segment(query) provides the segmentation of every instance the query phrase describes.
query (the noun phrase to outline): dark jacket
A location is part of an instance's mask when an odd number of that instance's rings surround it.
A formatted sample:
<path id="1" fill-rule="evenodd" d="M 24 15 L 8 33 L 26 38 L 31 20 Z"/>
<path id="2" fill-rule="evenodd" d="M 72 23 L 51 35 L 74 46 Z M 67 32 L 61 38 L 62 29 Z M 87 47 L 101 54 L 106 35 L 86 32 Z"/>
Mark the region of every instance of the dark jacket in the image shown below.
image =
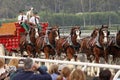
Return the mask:
<path id="1" fill-rule="evenodd" d="M 52 80 L 51 76 L 49 75 L 51 74 L 49 74 L 40 68 L 37 70 L 41 73 L 39 74 L 36 73 L 36 74 L 32 71 L 23 71 L 18 73 L 14 76 L 12 80 Z"/>

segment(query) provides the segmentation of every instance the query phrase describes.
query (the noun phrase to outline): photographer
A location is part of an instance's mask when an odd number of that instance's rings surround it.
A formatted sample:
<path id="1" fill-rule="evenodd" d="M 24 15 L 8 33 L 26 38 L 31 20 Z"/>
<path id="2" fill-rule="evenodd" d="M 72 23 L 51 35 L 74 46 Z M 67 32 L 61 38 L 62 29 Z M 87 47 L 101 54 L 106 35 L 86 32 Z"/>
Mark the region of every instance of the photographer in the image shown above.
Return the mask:
<path id="1" fill-rule="evenodd" d="M 24 71 L 21 72 L 16 74 L 13 78 L 13 80 L 52 80 L 51 76 L 45 71 L 39 67 L 37 63 L 34 63 L 32 59 L 28 58 L 24 60 Z M 35 71 L 38 71 L 40 73 L 35 73 Z"/>

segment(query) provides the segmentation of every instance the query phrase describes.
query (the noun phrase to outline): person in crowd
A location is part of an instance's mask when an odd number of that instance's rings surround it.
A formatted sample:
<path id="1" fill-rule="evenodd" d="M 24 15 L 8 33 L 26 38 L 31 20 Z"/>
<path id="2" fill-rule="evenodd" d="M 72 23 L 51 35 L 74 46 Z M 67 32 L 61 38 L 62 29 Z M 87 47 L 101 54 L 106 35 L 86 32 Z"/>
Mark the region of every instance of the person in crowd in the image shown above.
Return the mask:
<path id="1" fill-rule="evenodd" d="M 29 32 L 29 28 L 27 16 L 24 14 L 24 10 L 20 10 L 19 12 L 18 19 L 18 23 L 21 24 L 21 25 L 25 30 L 28 34 Z"/>
<path id="2" fill-rule="evenodd" d="M 58 75 L 56 80 L 64 80 L 63 76 L 62 75 Z"/>
<path id="3" fill-rule="evenodd" d="M 101 70 L 99 74 L 99 80 L 111 80 L 112 76 L 111 71 L 108 69 L 104 69 L 106 70 Z"/>
<path id="4" fill-rule="evenodd" d="M 36 26 L 40 32 L 41 28 L 40 23 L 40 16 L 39 18 L 37 11 L 36 13 L 34 10 L 33 15 L 30 19 L 29 22 L 31 25 L 32 26 Z"/>
<path id="5" fill-rule="evenodd" d="M 23 71 L 24 65 L 24 63 L 22 59 L 21 58 L 18 62 L 18 65 L 16 66 L 18 66 L 16 70 L 17 71 L 13 71 L 11 74 L 10 72 L 10 80 L 13 80 L 13 77 L 18 73 L 22 71 Z M 17 58 L 17 60 L 18 60 L 18 59 Z"/>
<path id="6" fill-rule="evenodd" d="M 63 79 L 65 80 L 69 80 L 69 76 L 71 72 L 71 69 L 67 66 L 63 68 L 61 72 L 61 75 L 63 75 Z"/>
<path id="7" fill-rule="evenodd" d="M 5 64 L 3 60 L 4 59 L 0 59 L 0 80 L 4 80 L 6 78 L 7 74 L 6 73 L 6 69 L 4 68 Z"/>
<path id="8" fill-rule="evenodd" d="M 17 68 L 18 68 L 18 66 L 19 60 L 15 58 L 13 59 L 11 59 L 8 64 L 8 66 L 13 66 Z"/>
<path id="9" fill-rule="evenodd" d="M 86 80 L 86 78 L 85 74 L 82 70 L 78 69 L 72 69 L 74 70 L 70 73 L 69 80 Z"/>
<path id="10" fill-rule="evenodd" d="M 18 63 L 18 69 L 20 69 L 20 70 L 24 68 L 24 59 L 20 59 Z"/>
<path id="11" fill-rule="evenodd" d="M 18 68 L 19 59 L 13 58 L 14 59 L 10 59 L 10 60 L 7 67 L 8 67 L 8 69 L 10 80 L 12 80 L 12 77 L 15 76 L 16 72 Z"/>
<path id="12" fill-rule="evenodd" d="M 58 67 L 58 73 L 61 74 L 63 73 L 61 73 L 63 68 L 67 66 L 66 64 L 60 64 Z"/>
<path id="13" fill-rule="evenodd" d="M 24 70 L 19 73 L 16 74 L 13 78 L 13 80 L 52 80 L 52 79 L 49 73 L 48 73 L 42 69 L 41 70 L 40 66 L 36 63 L 30 58 L 26 58 L 24 61 Z M 37 70 L 39 73 L 36 73 Z"/>
<path id="14" fill-rule="evenodd" d="M 50 76 L 51 74 L 52 80 L 56 80 L 58 75 L 58 65 L 54 64 L 51 64 L 49 70 L 49 71 Z"/>
<path id="15" fill-rule="evenodd" d="M 45 62 L 41 62 L 41 64 L 40 68 L 44 70 L 44 71 L 48 71 L 47 67 L 45 66 Z"/>

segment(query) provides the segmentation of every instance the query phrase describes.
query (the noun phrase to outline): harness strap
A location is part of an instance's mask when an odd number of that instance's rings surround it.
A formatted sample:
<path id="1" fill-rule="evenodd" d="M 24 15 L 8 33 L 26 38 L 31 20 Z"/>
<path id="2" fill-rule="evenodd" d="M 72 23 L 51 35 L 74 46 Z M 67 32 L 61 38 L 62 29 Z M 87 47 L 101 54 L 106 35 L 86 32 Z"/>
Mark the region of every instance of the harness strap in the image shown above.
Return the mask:
<path id="1" fill-rule="evenodd" d="M 23 21 L 23 16 L 22 14 L 21 21 Z"/>

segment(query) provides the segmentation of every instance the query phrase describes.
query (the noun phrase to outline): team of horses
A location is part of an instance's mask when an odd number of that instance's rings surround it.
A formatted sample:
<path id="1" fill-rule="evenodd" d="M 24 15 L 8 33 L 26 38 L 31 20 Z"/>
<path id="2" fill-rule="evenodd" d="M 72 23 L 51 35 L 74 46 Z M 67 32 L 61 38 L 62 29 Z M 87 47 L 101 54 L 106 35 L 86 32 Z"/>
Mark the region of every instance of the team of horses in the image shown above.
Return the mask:
<path id="1" fill-rule="evenodd" d="M 109 61 L 109 56 L 112 55 L 113 62 L 116 63 L 119 61 L 120 55 L 120 30 L 117 31 L 114 36 L 111 36 L 110 33 L 109 28 L 107 25 L 103 25 L 100 27 L 94 28 L 94 29 L 91 33 L 91 34 L 86 37 L 81 37 L 82 33 L 81 32 L 81 28 L 78 26 L 73 26 L 70 30 L 70 32 L 66 32 L 69 34 L 66 36 L 61 36 L 60 29 L 58 26 L 48 27 L 49 28 L 45 31 L 39 31 L 35 28 L 31 28 L 29 32 L 30 33 L 26 33 L 22 34 L 20 41 L 19 48 L 20 46 L 20 52 L 21 56 L 26 57 L 26 55 L 23 53 L 26 52 L 27 54 L 27 58 L 28 57 L 42 58 L 42 53 L 43 53 L 45 57 L 43 58 L 48 59 L 59 59 L 63 60 L 63 54 L 64 56 L 64 60 L 68 60 L 76 59 L 76 56 L 80 55 L 78 54 L 82 54 L 86 55 L 87 59 L 87 61 L 91 62 L 96 61 L 94 62 L 98 63 L 100 62 L 100 58 L 103 58 L 106 63 L 110 62 Z M 1 50 L 3 54 L 0 54 L 4 56 L 5 54 L 4 50 L 3 45 L 0 45 Z M 95 75 L 94 70 L 93 72 L 91 67 L 90 69 L 92 70 L 87 72 L 91 72 L 90 75 Z M 29 35 L 30 41 L 30 42 L 26 39 L 27 35 Z M 98 76 L 99 70 L 96 71 L 98 71 L 97 74 Z M 5 60 L 3 59 L 2 59 L 3 61 Z M 77 60 L 73 60 L 75 61 Z"/>
<path id="2" fill-rule="evenodd" d="M 63 37 L 60 36 L 59 27 L 57 26 L 52 27 L 46 30 L 46 32 L 42 31 L 37 31 L 37 29 L 33 28 L 31 28 L 29 33 L 30 39 L 30 43 L 28 43 L 28 41 L 26 39 L 27 34 L 22 35 L 20 42 L 20 51 L 22 54 L 23 56 L 23 52 L 26 51 L 28 55 L 29 56 L 33 57 L 37 57 L 42 53 L 40 52 L 44 52 L 45 56 L 46 59 L 50 59 L 48 58 L 58 56 L 59 59 L 63 53 L 65 54 L 67 59 L 70 60 L 76 55 L 81 53 L 85 53 L 86 57 L 87 55 L 87 60 L 91 62 L 94 60 L 95 60 L 98 64 L 100 59 L 102 56 L 107 64 L 109 55 L 112 55 L 114 63 L 120 56 L 120 30 L 117 32 L 115 36 L 110 36 L 110 33 L 107 25 L 103 25 L 99 28 L 95 28 L 91 34 L 92 35 L 82 38 L 80 38 L 81 34 L 81 30 L 79 26 L 76 26 L 72 27 L 70 32 L 69 36 Z M 33 13 L 33 6 L 27 13 L 28 17 L 30 18 L 30 17 Z"/>
<path id="3" fill-rule="evenodd" d="M 29 31 L 30 41 L 32 43 L 28 43 L 25 38 L 27 34 L 24 34 L 22 38 L 21 36 L 20 46 L 20 50 L 22 54 L 24 50 L 25 51 L 26 51 L 28 55 L 28 56 L 33 57 L 38 57 L 41 53 L 42 51 L 44 54 L 46 59 L 50 59 L 52 57 L 53 60 L 57 55 L 57 58 L 60 58 L 62 54 L 65 54 L 65 56 L 67 60 L 71 60 L 76 55 L 83 53 L 87 56 L 87 60 L 91 62 L 94 60 L 95 62 L 99 63 L 100 58 L 103 57 L 106 63 L 108 62 L 109 56 L 110 55 L 114 56 L 113 57 L 113 61 L 116 61 L 120 56 L 120 31 L 117 32 L 115 36 L 110 36 L 110 32 L 108 27 L 107 25 L 103 25 L 99 28 L 95 28 L 91 34 L 92 35 L 82 38 L 81 37 L 81 30 L 79 26 L 73 26 L 68 34 L 70 35 L 63 37 L 64 36 L 60 36 L 59 28 L 58 26 L 54 26 L 47 29 L 46 32 L 40 31 L 38 31 L 36 32 L 36 29 L 32 28 L 34 29 L 31 28 L 30 33 Z M 39 34 L 36 38 L 36 33 L 38 33 Z"/>
<path id="4" fill-rule="evenodd" d="M 109 55 L 112 55 L 113 56 L 113 60 L 114 62 L 118 59 L 120 58 L 120 43 L 119 45 L 120 41 L 120 31 L 119 29 L 115 36 L 110 36 L 110 32 L 107 25 L 102 25 L 102 27 L 100 28 L 95 28 L 92 33 L 91 36 L 86 37 L 82 39 L 81 40 L 81 44 L 80 42 L 81 46 L 80 51 L 84 53 L 86 53 L 87 57 L 87 58 L 90 62 L 94 60 L 95 60 L 95 62 L 99 63 L 101 57 L 103 57 L 106 63 L 108 63 Z"/>

